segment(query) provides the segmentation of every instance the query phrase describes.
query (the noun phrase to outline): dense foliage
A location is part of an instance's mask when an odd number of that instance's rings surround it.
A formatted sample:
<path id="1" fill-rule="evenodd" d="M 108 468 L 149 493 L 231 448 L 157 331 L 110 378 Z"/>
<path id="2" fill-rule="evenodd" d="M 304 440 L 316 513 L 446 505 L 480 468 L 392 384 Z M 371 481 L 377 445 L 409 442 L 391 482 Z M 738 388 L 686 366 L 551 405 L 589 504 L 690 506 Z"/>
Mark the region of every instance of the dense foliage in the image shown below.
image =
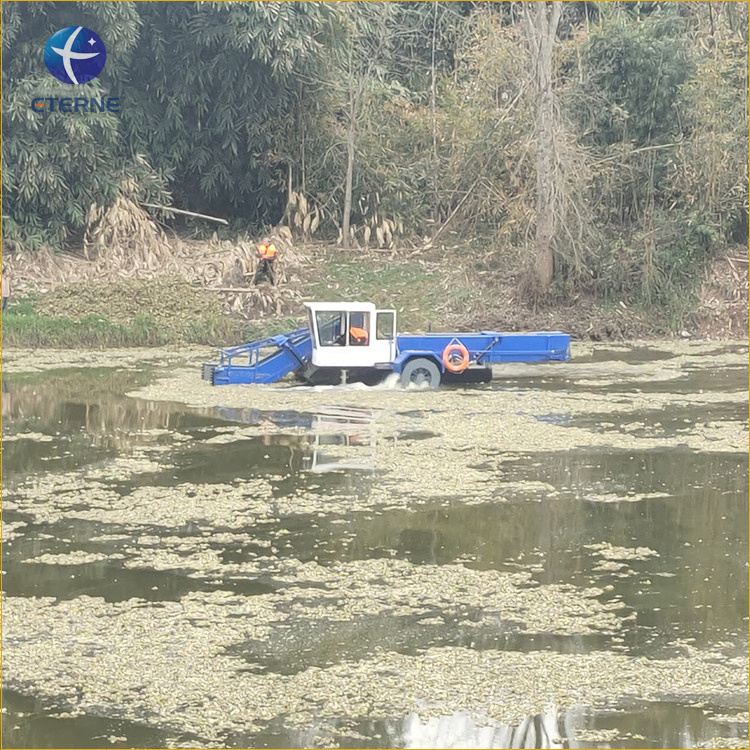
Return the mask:
<path id="1" fill-rule="evenodd" d="M 224 216 L 238 227 L 256 230 L 283 222 L 300 235 L 384 247 L 402 235 L 460 243 L 479 236 L 498 257 L 522 261 L 531 251 L 535 220 L 537 125 L 535 120 L 533 47 L 524 36 L 522 3 L 446 2 L 346 3 L 262 1 L 229 3 L 3 2 L 3 210 L 6 247 L 27 250 L 46 244 L 59 248 L 79 242 L 95 207 L 108 207 L 119 194 L 138 202 L 169 202 L 181 208 Z M 555 41 L 554 68 L 555 289 L 586 289 L 599 294 L 658 299 L 686 281 L 712 252 L 748 238 L 748 6 L 732 2 L 630 3 L 566 2 Z M 119 96 L 122 112 L 89 116 L 33 112 L 31 98 L 70 95 L 43 67 L 43 44 L 56 29 L 73 24 L 91 27 L 105 40 L 109 56 L 102 76 L 77 88 L 86 96 Z"/>

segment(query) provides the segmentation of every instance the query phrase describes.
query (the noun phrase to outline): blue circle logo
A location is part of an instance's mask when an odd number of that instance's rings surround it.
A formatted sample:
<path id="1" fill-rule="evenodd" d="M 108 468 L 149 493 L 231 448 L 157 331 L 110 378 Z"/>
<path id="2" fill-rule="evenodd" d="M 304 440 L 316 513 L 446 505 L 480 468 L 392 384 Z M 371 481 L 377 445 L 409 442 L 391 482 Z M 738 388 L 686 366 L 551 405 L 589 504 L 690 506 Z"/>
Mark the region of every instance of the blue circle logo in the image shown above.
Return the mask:
<path id="1" fill-rule="evenodd" d="M 85 83 L 97 77 L 103 69 L 106 59 L 106 49 L 100 37 L 89 29 L 80 27 L 67 27 L 58 31 L 50 37 L 45 46 L 44 53 L 45 64 L 50 74 L 63 83 L 74 85 Z"/>

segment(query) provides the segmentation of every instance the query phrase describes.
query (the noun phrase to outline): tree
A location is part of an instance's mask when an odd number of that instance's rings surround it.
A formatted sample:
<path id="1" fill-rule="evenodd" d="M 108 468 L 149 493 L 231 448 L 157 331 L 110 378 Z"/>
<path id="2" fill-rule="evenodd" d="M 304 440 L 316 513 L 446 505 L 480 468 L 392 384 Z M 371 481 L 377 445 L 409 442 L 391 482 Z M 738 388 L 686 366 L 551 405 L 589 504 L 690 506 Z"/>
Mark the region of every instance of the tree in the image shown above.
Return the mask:
<path id="1" fill-rule="evenodd" d="M 295 134 L 298 76 L 302 70 L 312 71 L 323 48 L 320 40 L 329 12 L 322 2 L 225 2 L 139 3 L 143 25 L 128 81 L 124 86 L 130 105 L 122 115 L 128 141 L 145 141 L 156 165 L 173 171 L 173 190 L 178 202 L 184 207 L 240 218 L 249 223 L 276 223 L 284 212 L 288 165 L 284 163 L 285 146 Z"/>
<path id="2" fill-rule="evenodd" d="M 608 203 L 613 215 L 606 218 L 624 223 L 638 222 L 657 206 L 672 203 L 669 188 L 669 165 L 673 160 L 675 146 L 687 133 L 683 114 L 680 110 L 680 90 L 691 74 L 693 67 L 685 34 L 685 21 L 668 2 L 666 7 L 653 9 L 641 16 L 615 9 L 604 15 L 601 25 L 593 30 L 585 56 L 587 97 L 591 103 L 588 115 L 581 124 L 588 134 L 588 141 L 611 157 L 613 200 Z"/>
<path id="3" fill-rule="evenodd" d="M 539 293 L 547 292 L 554 274 L 557 210 L 557 194 L 555 162 L 555 103 L 553 83 L 553 52 L 557 30 L 562 11 L 562 1 L 556 0 L 550 3 L 544 0 L 537 2 L 524 2 L 524 20 L 530 54 L 536 101 L 535 133 L 537 142 L 536 159 L 536 222 L 534 280 Z"/>
<path id="4" fill-rule="evenodd" d="M 680 87 L 680 109 L 689 137 L 682 139 L 670 176 L 674 200 L 684 209 L 694 212 L 718 233 L 735 242 L 746 243 L 748 234 L 748 52 L 748 6 L 742 3 L 735 9 L 724 3 L 692 3 L 694 14 L 689 32 L 696 72 Z M 738 22 L 744 15 L 744 22 Z"/>
<path id="5" fill-rule="evenodd" d="M 344 247 L 349 247 L 353 237 L 351 222 L 358 134 L 362 121 L 368 118 L 367 104 L 375 81 L 384 77 L 386 54 L 386 47 L 389 42 L 389 24 L 393 19 L 395 10 L 388 2 L 346 3 L 341 6 L 338 18 L 338 33 L 332 49 L 333 57 L 332 77 L 327 83 L 340 97 L 339 110 L 345 127 L 344 142 L 346 152 L 341 225 L 341 239 Z"/>

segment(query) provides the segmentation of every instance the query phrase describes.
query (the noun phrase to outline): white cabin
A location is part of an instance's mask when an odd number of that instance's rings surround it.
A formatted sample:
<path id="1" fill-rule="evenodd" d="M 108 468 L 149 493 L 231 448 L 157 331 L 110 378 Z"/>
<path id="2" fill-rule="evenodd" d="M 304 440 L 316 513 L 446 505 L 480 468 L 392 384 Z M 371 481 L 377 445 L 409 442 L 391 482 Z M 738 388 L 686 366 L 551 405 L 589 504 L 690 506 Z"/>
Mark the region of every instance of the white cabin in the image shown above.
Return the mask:
<path id="1" fill-rule="evenodd" d="M 377 309 L 373 303 L 349 302 L 331 303 L 305 303 L 309 316 L 309 327 L 312 334 L 312 365 L 316 367 L 352 368 L 369 367 L 391 363 L 396 357 L 396 311 L 392 309 Z"/>

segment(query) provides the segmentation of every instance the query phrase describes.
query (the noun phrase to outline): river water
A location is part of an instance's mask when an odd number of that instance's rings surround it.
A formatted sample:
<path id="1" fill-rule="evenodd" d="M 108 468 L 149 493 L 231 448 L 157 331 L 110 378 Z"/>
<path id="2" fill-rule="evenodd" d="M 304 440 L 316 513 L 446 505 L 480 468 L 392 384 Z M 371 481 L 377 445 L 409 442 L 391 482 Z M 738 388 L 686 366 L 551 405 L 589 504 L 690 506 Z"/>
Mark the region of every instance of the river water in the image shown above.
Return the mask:
<path id="1" fill-rule="evenodd" d="M 3 401 L 3 748 L 83 747 L 748 747 L 748 352 L 746 343 L 675 343 L 637 346 L 577 346 L 571 363 L 498 368 L 490 385 L 423 391 L 391 387 L 209 386 L 199 378 L 205 351 L 5 352 Z"/>

